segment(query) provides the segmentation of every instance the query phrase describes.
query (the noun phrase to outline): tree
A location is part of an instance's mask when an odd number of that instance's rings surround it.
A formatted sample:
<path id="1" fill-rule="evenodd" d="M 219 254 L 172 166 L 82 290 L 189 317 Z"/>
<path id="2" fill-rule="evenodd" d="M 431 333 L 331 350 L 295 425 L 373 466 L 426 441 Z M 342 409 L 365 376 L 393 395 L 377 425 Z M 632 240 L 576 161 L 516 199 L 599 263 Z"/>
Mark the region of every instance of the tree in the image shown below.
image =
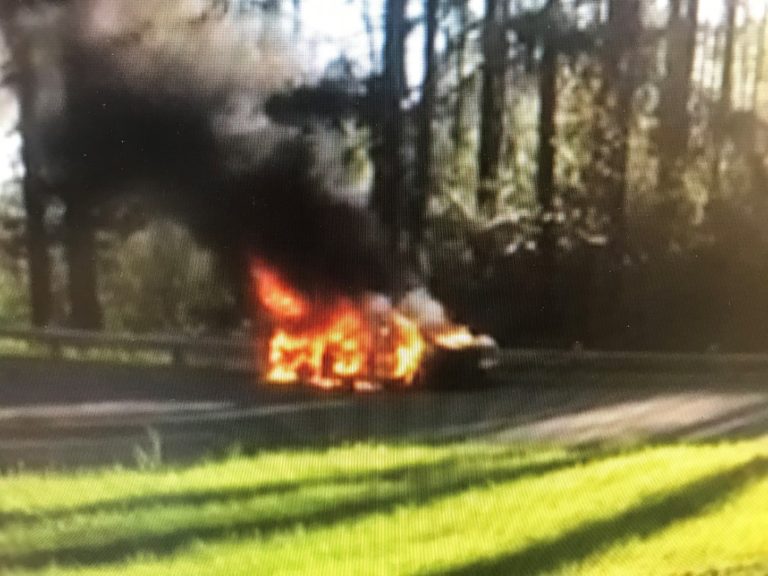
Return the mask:
<path id="1" fill-rule="evenodd" d="M 483 57 L 480 123 L 480 143 L 478 161 L 479 168 L 478 179 L 477 202 L 479 212 L 484 216 L 490 218 L 494 217 L 498 211 L 500 195 L 499 183 L 502 155 L 502 146 L 505 131 L 503 119 L 505 115 L 508 53 L 508 44 L 506 36 L 507 4 L 504 0 L 486 0 L 482 49 Z"/>
<path id="2" fill-rule="evenodd" d="M 593 161 L 603 163 L 603 184 L 606 197 L 607 211 L 611 224 L 611 238 L 613 266 L 618 278 L 626 250 L 626 220 L 627 168 L 629 153 L 629 140 L 632 123 L 632 100 L 639 80 L 638 74 L 641 64 L 637 55 L 637 49 L 642 37 L 641 5 L 639 0 L 611 0 L 609 6 L 608 25 L 602 54 L 603 82 L 598 104 L 605 113 L 606 129 L 608 133 L 604 135 L 604 157 Z"/>
<path id="3" fill-rule="evenodd" d="M 455 99 L 450 120 L 450 134 L 452 150 L 452 179 L 457 187 L 470 194 L 474 205 L 475 188 L 474 184 L 477 167 L 477 153 L 473 136 L 474 126 L 469 120 L 469 116 L 473 109 L 473 100 L 476 93 L 475 70 L 467 71 L 469 61 L 472 54 L 470 39 L 471 24 L 469 6 L 469 0 L 453 0 L 452 5 L 456 26 L 455 37 L 452 42 L 451 50 L 447 54 L 451 58 L 447 66 L 453 68 L 455 91 Z"/>
<path id="4" fill-rule="evenodd" d="M 624 285 L 624 262 L 628 250 L 626 206 L 628 183 L 629 140 L 633 121 L 633 99 L 643 65 L 637 51 L 642 39 L 641 0 L 610 0 L 608 18 L 599 59 L 601 70 L 601 83 L 596 98 L 594 132 L 594 145 L 590 169 L 592 177 L 590 182 L 598 192 L 598 199 L 609 222 L 607 233 L 609 240 L 608 264 L 611 271 L 603 306 L 607 319 L 614 333 L 624 325 L 620 317 Z"/>
<path id="5" fill-rule="evenodd" d="M 48 87 L 46 83 L 51 75 L 45 68 L 52 65 L 45 57 L 55 60 L 54 48 L 47 46 L 44 39 L 38 37 L 42 31 L 16 28 L 17 16 L 15 8 L 4 3 L 0 16 L 4 34 L 8 41 L 19 96 L 20 116 L 20 130 L 24 142 L 22 155 L 25 171 L 23 186 L 27 223 L 31 303 L 33 325 L 46 325 L 51 318 L 51 282 L 50 261 L 44 221 L 46 197 L 54 193 L 62 197 L 67 205 L 65 218 L 66 238 L 66 251 L 68 262 L 71 323 L 78 328 L 97 329 L 102 328 L 102 316 L 97 292 L 96 273 L 96 259 L 92 208 L 87 200 L 82 200 L 78 194 L 68 194 L 44 176 L 46 158 L 44 137 L 39 129 L 43 119 L 38 117 L 39 99 L 44 98 Z"/>
<path id="6" fill-rule="evenodd" d="M 68 200 L 64 219 L 65 229 L 65 241 L 69 278 L 70 321 L 73 327 L 82 329 L 95 330 L 103 328 L 103 315 L 98 295 L 97 276 L 97 256 L 95 238 L 95 225 L 92 201 L 71 196 Z"/>
<path id="7" fill-rule="evenodd" d="M 153 331 L 177 331 L 200 332 L 206 330 L 225 330 L 231 327 L 236 308 L 235 295 L 223 278 L 226 272 L 221 269 L 222 262 L 213 251 L 200 246 L 182 225 L 167 219 L 153 219 L 144 226 L 124 236 L 114 234 L 107 237 L 108 247 L 103 252 L 100 271 L 103 278 L 106 314 L 110 328 L 140 332 Z"/>
<path id="8" fill-rule="evenodd" d="M 681 185 L 681 177 L 688 147 L 690 121 L 688 108 L 691 92 L 691 80 L 696 46 L 699 0 L 669 0 L 669 15 L 666 38 L 666 74 L 662 85 L 659 105 L 658 164 L 658 172 L 657 176 L 658 188 L 663 194 L 673 194 Z"/>
<path id="9" fill-rule="evenodd" d="M 438 0 L 425 0 L 425 39 L 424 52 L 425 70 L 419 114 L 418 155 L 417 163 L 418 175 L 417 188 L 418 202 L 412 218 L 410 233 L 414 250 L 420 243 L 426 209 L 429 198 L 434 192 L 433 143 L 434 138 L 433 127 L 437 86 L 437 67 L 435 49 L 435 42 L 438 24 Z"/>
<path id="10" fill-rule="evenodd" d="M 558 81 L 560 55 L 582 50 L 583 38 L 577 27 L 571 24 L 558 0 L 549 0 L 540 12 L 522 20 L 517 27 L 527 41 L 527 50 L 531 59 L 537 43 L 543 47 L 539 67 L 539 105 L 536 192 L 537 201 L 542 214 L 539 238 L 542 276 L 541 290 L 542 308 L 545 312 L 545 321 L 554 320 L 552 307 L 554 303 L 554 280 L 556 269 L 557 236 L 556 225 L 558 192 L 555 179 L 556 147 L 555 139 L 557 134 L 556 118 L 559 98 Z"/>
<path id="11" fill-rule="evenodd" d="M 554 171 L 555 167 L 555 137 L 556 129 L 555 116 L 557 108 L 557 100 L 558 52 L 555 39 L 549 38 L 545 40 L 541 64 L 539 83 L 540 106 L 538 130 L 538 158 L 536 188 L 538 204 L 543 214 L 543 224 L 541 238 L 541 255 L 543 259 L 545 274 L 549 280 L 554 270 L 554 255 L 556 247 L 556 241 L 554 229 L 554 202 L 556 197 Z"/>
<path id="12" fill-rule="evenodd" d="M 34 78 L 30 73 L 30 46 L 25 37 L 16 29 L 15 22 L 16 17 L 15 6 L 8 2 L 1 2 L 0 7 L 0 29 L 4 37 L 10 58 L 11 76 L 18 96 L 19 108 L 19 131 L 22 137 L 22 159 L 24 166 L 24 174 L 22 184 L 22 191 L 26 216 L 26 244 L 28 264 L 31 319 L 33 325 L 40 327 L 47 325 L 51 321 L 52 309 L 51 266 L 48 248 L 48 240 L 44 221 L 47 190 L 31 144 L 31 135 L 34 122 L 34 105 L 35 93 Z"/>
<path id="13" fill-rule="evenodd" d="M 455 7 L 458 24 L 458 28 L 455 51 L 455 61 L 453 65 L 455 69 L 456 79 L 456 102 L 452 130 L 453 146 L 458 149 L 462 148 L 466 142 L 466 114 L 469 96 L 469 79 L 465 75 L 468 45 L 469 27 L 469 13 L 468 0 L 458 0 Z"/>
<path id="14" fill-rule="evenodd" d="M 373 196 L 373 205 L 390 236 L 394 246 L 398 251 L 402 248 L 399 244 L 404 230 L 403 222 L 405 182 L 404 177 L 402 100 L 407 90 L 405 71 L 405 43 L 407 31 L 406 12 L 406 0 L 387 0 L 385 7 L 385 33 L 382 74 L 375 84 L 373 99 L 379 104 L 378 122 L 374 122 L 374 139 L 376 143 L 373 150 L 375 169 Z"/>
<path id="15" fill-rule="evenodd" d="M 714 195 L 719 195 L 721 189 L 722 171 L 722 161 L 725 126 L 732 107 L 733 79 L 733 68 L 735 51 L 736 17 L 738 5 L 738 0 L 726 0 L 725 42 L 723 59 L 722 74 L 720 81 L 720 98 L 714 113 L 713 123 L 714 159 L 712 167 L 712 187 Z"/>

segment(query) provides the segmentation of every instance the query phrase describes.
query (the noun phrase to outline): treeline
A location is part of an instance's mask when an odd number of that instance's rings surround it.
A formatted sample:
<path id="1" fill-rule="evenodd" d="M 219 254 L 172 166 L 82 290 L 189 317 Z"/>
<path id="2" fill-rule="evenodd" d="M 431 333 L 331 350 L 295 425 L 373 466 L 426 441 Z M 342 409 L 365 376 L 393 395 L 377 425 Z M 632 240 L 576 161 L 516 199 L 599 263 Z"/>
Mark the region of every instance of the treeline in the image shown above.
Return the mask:
<path id="1" fill-rule="evenodd" d="M 768 239 L 763 224 L 768 215 L 765 104 L 766 7 L 758 2 L 671 0 L 665 5 L 629 0 L 525 3 L 488 0 L 477 14 L 471 10 L 477 3 L 446 2 L 438 8 L 442 50 L 437 57 L 437 89 L 434 97 L 425 84 L 415 115 L 431 115 L 436 142 L 431 150 L 433 181 L 421 189 L 432 191 L 427 233 L 434 291 L 462 315 L 508 344 L 569 346 L 578 341 L 590 347 L 627 348 L 765 350 L 768 345 L 768 297 L 762 286 L 768 276 Z"/>
<path id="2" fill-rule="evenodd" d="M 394 250 L 402 251 L 457 316 L 510 345 L 573 345 L 625 348 L 768 350 L 768 229 L 768 125 L 766 121 L 766 7 L 761 2 L 734 0 L 670 0 L 665 4 L 631 0 L 383 0 L 381 14 L 372 0 L 355 0 L 370 48 L 369 63 L 339 57 L 318 85 L 302 87 L 271 102 L 270 113 L 277 119 L 313 116 L 329 126 L 340 126 L 349 178 L 372 182 L 372 205 L 393 238 Z M 4 239 L 6 266 L 28 280 L 30 317 L 35 325 L 62 323 L 82 327 L 145 330 L 170 328 L 231 329 L 245 316 L 236 281 L 217 254 L 198 248 L 179 225 L 156 221 L 139 208 L 122 206 L 96 210 L 73 204 L 50 208 L 56 192 L 44 189 L 30 158 L 21 158 L 27 167 L 21 183 L 23 211 L 10 210 Z M 249 2 L 249 10 L 290 20 L 290 34 L 302 34 L 301 1 Z M 24 67 L 24 44 L 14 44 L 14 29 L 3 29 L 15 68 Z M 35 127 L 25 124 L 25 86 L 16 82 L 22 140 L 32 136 Z M 175 231 L 177 253 L 162 260 L 152 250 L 171 251 L 169 226 Z M 222 15 L 243 10 L 237 2 L 213 2 Z M 408 77 L 415 61 L 423 64 L 421 78 Z M 5 315 L 18 322 L 19 312 Z"/>

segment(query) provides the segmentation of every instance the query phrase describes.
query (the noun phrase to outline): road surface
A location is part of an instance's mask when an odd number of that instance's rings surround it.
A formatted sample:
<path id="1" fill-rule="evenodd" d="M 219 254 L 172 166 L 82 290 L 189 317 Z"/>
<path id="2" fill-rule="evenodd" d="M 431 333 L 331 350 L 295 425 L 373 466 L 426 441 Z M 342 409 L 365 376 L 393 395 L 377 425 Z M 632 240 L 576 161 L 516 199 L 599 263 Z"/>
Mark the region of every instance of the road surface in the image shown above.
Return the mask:
<path id="1" fill-rule="evenodd" d="M 708 370 L 576 369 L 540 368 L 498 370 L 489 385 L 452 392 L 427 391 L 363 394 L 326 393 L 260 385 L 251 374 L 187 369 L 149 368 L 28 360 L 0 360 L 0 469 L 86 466 L 119 463 L 131 464 L 143 457 L 156 457 L 165 462 L 182 462 L 208 455 L 218 455 L 237 446 L 244 452 L 270 448 L 320 446 L 361 441 L 442 441 L 470 438 L 501 442 L 585 445 L 671 439 L 702 440 L 768 434 L 768 369 Z"/>

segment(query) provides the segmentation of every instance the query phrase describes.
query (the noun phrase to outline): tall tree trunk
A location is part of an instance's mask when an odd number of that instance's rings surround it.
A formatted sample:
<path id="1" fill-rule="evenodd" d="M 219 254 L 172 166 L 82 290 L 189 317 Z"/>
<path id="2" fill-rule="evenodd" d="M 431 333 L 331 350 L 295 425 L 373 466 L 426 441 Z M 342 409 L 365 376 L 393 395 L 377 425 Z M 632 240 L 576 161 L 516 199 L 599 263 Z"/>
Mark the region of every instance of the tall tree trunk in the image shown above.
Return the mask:
<path id="1" fill-rule="evenodd" d="M 712 63 L 706 81 L 706 87 L 713 95 L 713 99 L 717 96 L 719 88 L 719 77 L 716 64 L 720 58 L 721 44 L 721 27 L 712 25 L 710 33 L 712 37 L 712 48 L 709 57 Z"/>
<path id="2" fill-rule="evenodd" d="M 469 102 L 468 85 L 468 79 L 464 77 L 466 64 L 469 19 L 468 8 L 468 0 L 462 0 L 458 5 L 459 36 L 457 40 L 455 69 L 456 75 L 456 102 L 451 135 L 455 152 L 459 155 L 463 153 L 467 143 L 467 133 L 466 116 Z"/>
<path id="3" fill-rule="evenodd" d="M 406 0 L 387 0 L 385 7 L 385 37 L 383 59 L 383 72 L 376 99 L 379 106 L 378 114 L 379 120 L 375 123 L 377 145 L 374 149 L 375 177 L 373 195 L 373 203 L 384 225 L 396 239 L 403 232 L 402 213 L 403 200 L 402 196 L 403 170 L 402 152 L 403 130 L 401 102 L 406 90 L 406 80 L 404 74 L 404 57 L 406 24 L 405 17 Z"/>
<path id="4" fill-rule="evenodd" d="M 433 126 L 437 85 L 437 78 L 435 44 L 438 23 L 437 18 L 439 0 L 425 0 L 425 41 L 424 50 L 425 70 L 419 114 L 418 155 L 418 177 L 417 186 L 418 202 L 411 219 L 410 233 L 412 244 L 411 248 L 414 253 L 418 252 L 422 237 L 422 233 L 426 211 L 429 199 L 434 192 L 433 147 Z"/>
<path id="5" fill-rule="evenodd" d="M 14 29 L 15 14 L 13 6 L 9 7 L 4 2 L 0 10 L 0 22 L 9 44 L 10 51 L 16 66 L 21 114 L 20 129 L 24 140 L 23 157 L 27 174 L 24 181 L 25 204 L 28 219 L 27 230 L 30 265 L 30 288 L 34 323 L 39 324 L 47 323 L 51 312 L 50 264 L 44 225 L 44 192 L 50 185 L 44 182 L 40 175 L 39 154 L 35 147 L 41 145 L 36 139 L 30 137 L 38 120 L 33 111 L 36 94 L 35 80 L 37 72 L 31 59 L 31 47 L 23 36 Z M 69 272 L 69 291 L 72 322 L 76 327 L 90 329 L 102 328 L 102 316 L 97 294 L 94 231 L 91 211 L 86 202 L 70 202 L 65 213 L 66 243 Z"/>
<path id="6" fill-rule="evenodd" d="M 45 225 L 46 196 L 41 181 L 27 168 L 23 180 L 23 198 L 26 215 L 26 246 L 27 250 L 29 291 L 32 325 L 38 327 L 43 327 L 49 324 L 52 318 L 52 303 L 51 268 L 48 237 Z"/>
<path id="7" fill-rule="evenodd" d="M 69 291 L 71 324 L 74 328 L 97 330 L 104 326 L 97 288 L 95 233 L 94 218 L 88 201 L 70 201 L 65 212 L 65 225 L 66 247 L 69 275 Z"/>
<path id="8" fill-rule="evenodd" d="M 720 114 L 727 115 L 730 111 L 732 106 L 733 78 L 733 71 L 735 47 L 736 19 L 738 0 L 727 0 L 727 12 L 725 36 L 725 42 L 721 85 Z"/>
<path id="9" fill-rule="evenodd" d="M 734 106 L 742 108 L 746 108 L 749 101 L 750 87 L 750 68 L 749 64 L 750 60 L 752 46 L 750 40 L 750 22 L 747 20 L 740 35 L 741 53 L 739 60 L 739 66 L 737 84 L 737 96 L 734 102 Z"/>
<path id="10" fill-rule="evenodd" d="M 636 70 L 642 65 L 637 59 L 635 49 L 642 36 L 641 0 L 610 0 L 609 29 L 603 60 L 606 77 L 601 103 L 606 107 L 613 139 L 608 149 L 606 179 L 608 213 L 610 217 L 614 267 L 620 267 L 626 252 L 626 213 L 627 177 L 629 154 L 629 141 L 633 118 L 632 111 L 632 100 L 639 81 Z M 695 31 L 688 38 L 687 52 L 691 55 L 688 75 L 692 71 Z M 693 0 L 689 8 L 695 11 L 697 0 Z M 691 14 L 694 21 L 698 16 Z"/>
<path id="11" fill-rule="evenodd" d="M 46 188 L 39 175 L 40 170 L 34 160 L 29 137 L 34 122 L 33 111 L 33 102 L 35 95 L 34 79 L 29 58 L 29 49 L 24 38 L 20 36 L 14 28 L 15 10 L 11 3 L 5 2 L 0 7 L 0 27 L 10 55 L 11 67 L 14 71 L 17 95 L 19 104 L 19 130 L 22 141 L 22 160 L 25 172 L 22 182 L 23 201 L 26 213 L 26 240 L 31 321 L 34 326 L 42 327 L 50 323 L 52 314 L 51 268 L 47 234 L 44 221 L 46 202 Z"/>
<path id="12" fill-rule="evenodd" d="M 555 118 L 557 107 L 558 51 L 553 38 L 546 40 L 542 56 L 539 80 L 539 91 L 540 105 L 538 129 L 538 155 L 536 184 L 537 198 L 542 215 L 542 228 L 539 240 L 541 267 L 540 307 L 544 315 L 542 319 L 550 329 L 556 321 L 555 306 L 556 236 L 554 212 L 556 195 L 555 188 L 555 143 L 556 127 Z"/>
<path id="13" fill-rule="evenodd" d="M 624 262 L 627 252 L 626 204 L 629 151 L 629 141 L 633 118 L 632 101 L 638 81 L 636 70 L 642 66 L 636 55 L 635 48 L 641 40 L 642 24 L 640 0 L 610 0 L 608 22 L 601 60 L 602 68 L 602 85 L 598 97 L 599 119 L 595 128 L 595 150 L 593 160 L 594 185 L 602 196 L 601 200 L 610 222 L 608 233 L 610 240 L 608 258 L 610 270 L 605 293 L 601 295 L 604 300 L 597 303 L 601 310 L 599 315 L 607 320 L 607 334 L 615 345 L 619 330 L 625 325 L 621 319 L 624 278 Z"/>
<path id="14" fill-rule="evenodd" d="M 659 190 L 665 195 L 679 188 L 689 139 L 689 119 L 688 106 L 690 98 L 693 66 L 695 54 L 698 19 L 699 0 L 671 0 L 667 36 L 666 77 L 663 83 L 660 102 L 659 119 L 660 124 L 658 145 L 659 157 L 657 180 Z"/>
<path id="15" fill-rule="evenodd" d="M 755 66 L 755 70 L 753 90 L 751 98 L 752 109 L 757 110 L 760 104 L 761 98 L 761 87 L 764 75 L 765 59 L 765 54 L 766 32 L 768 28 L 768 8 L 765 13 L 758 28 L 758 42 Z"/>
<path id="16" fill-rule="evenodd" d="M 716 107 L 712 129 L 713 133 L 714 153 L 712 180 L 713 191 L 716 196 L 720 196 L 722 175 L 722 151 L 724 143 L 723 135 L 728 117 L 732 108 L 733 78 L 733 65 L 735 48 L 736 16 L 738 4 L 738 0 L 726 0 L 727 5 L 724 50 L 722 71 L 720 99 Z"/>
<path id="17" fill-rule="evenodd" d="M 499 183 L 504 133 L 504 112 L 506 97 L 507 46 L 505 29 L 506 13 L 504 0 L 486 0 L 483 36 L 483 80 L 481 102 L 479 165 L 477 201 L 479 212 L 486 217 L 493 217 L 498 211 L 500 195 Z"/>
<path id="18" fill-rule="evenodd" d="M 385 0 L 385 33 L 383 55 L 383 68 L 381 77 L 374 79 L 372 95 L 371 124 L 373 140 L 372 157 L 375 171 L 372 196 L 372 206 L 378 216 L 386 235 L 388 252 L 387 257 L 390 266 L 387 289 L 396 295 L 412 287 L 416 280 L 408 256 L 409 247 L 407 214 L 410 196 L 405 175 L 405 163 L 403 157 L 404 128 L 402 102 L 407 90 L 407 82 L 405 72 L 405 42 L 407 31 L 405 8 L 408 0 Z"/>
<path id="19" fill-rule="evenodd" d="M 632 123 L 632 103 L 636 82 L 632 76 L 637 64 L 630 61 L 634 48 L 639 40 L 641 23 L 640 4 L 639 0 L 612 0 L 610 5 L 609 24 L 609 37 L 605 47 L 604 63 L 607 82 L 613 86 L 606 85 L 603 103 L 608 109 L 609 120 L 613 137 L 608 149 L 606 183 L 608 213 L 611 223 L 611 256 L 613 272 L 617 279 L 620 275 L 627 247 L 626 228 L 626 214 L 627 176 L 629 149 L 629 140 Z"/>
<path id="20" fill-rule="evenodd" d="M 540 107 L 538 129 L 538 153 L 536 189 L 538 202 L 544 216 L 541 243 L 542 255 L 547 262 L 553 261 L 555 245 L 554 223 L 555 179 L 555 149 L 557 97 L 558 53 L 554 40 L 548 40 L 544 47 L 541 63 L 539 86 Z"/>

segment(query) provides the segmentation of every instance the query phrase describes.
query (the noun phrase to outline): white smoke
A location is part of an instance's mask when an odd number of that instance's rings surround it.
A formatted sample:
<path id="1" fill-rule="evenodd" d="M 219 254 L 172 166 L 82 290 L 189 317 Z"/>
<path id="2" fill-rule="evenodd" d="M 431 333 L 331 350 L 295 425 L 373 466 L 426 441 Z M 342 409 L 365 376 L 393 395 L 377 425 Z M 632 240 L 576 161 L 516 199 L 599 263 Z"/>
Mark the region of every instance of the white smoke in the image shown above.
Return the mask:
<path id="1" fill-rule="evenodd" d="M 402 311 L 405 315 L 416 320 L 423 329 L 437 329 L 450 324 L 443 305 L 432 296 L 425 287 L 421 287 L 408 292 L 398 304 L 398 309 Z"/>
<path id="2" fill-rule="evenodd" d="M 314 152 L 316 174 L 324 183 L 323 189 L 327 192 L 331 200 L 341 202 L 357 208 L 364 209 L 370 205 L 374 174 L 374 168 L 368 153 L 367 131 L 358 128 L 352 123 L 346 123 L 340 131 L 330 131 L 321 127 L 314 132 L 311 138 Z"/>
<path id="3" fill-rule="evenodd" d="M 157 1 L 117 0 L 75 0 L 68 12 L 73 38 L 87 50 L 112 55 L 115 69 L 120 70 L 131 85 L 202 98 L 225 95 L 230 98 L 246 95 L 250 98 L 265 98 L 277 92 L 299 84 L 309 72 L 302 67 L 301 48 L 266 17 L 233 18 L 217 12 L 210 1 L 198 0 Z"/>

